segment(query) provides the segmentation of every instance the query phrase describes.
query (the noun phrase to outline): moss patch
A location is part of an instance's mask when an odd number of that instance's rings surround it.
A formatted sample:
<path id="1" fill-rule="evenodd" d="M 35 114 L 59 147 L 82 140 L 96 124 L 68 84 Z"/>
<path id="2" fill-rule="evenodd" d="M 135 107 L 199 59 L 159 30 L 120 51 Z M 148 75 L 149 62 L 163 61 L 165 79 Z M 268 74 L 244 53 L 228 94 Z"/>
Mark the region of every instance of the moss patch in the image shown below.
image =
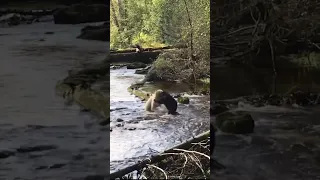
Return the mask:
<path id="1" fill-rule="evenodd" d="M 132 94 L 136 96 L 142 100 L 145 100 L 149 99 L 149 98 L 153 91 L 148 91 L 142 90 L 139 88 L 137 88 L 134 84 L 132 87 L 131 85 L 128 89 L 128 91 Z"/>
<path id="2" fill-rule="evenodd" d="M 110 109 L 109 96 L 106 95 L 109 93 L 103 94 L 97 91 L 90 89 L 81 89 L 77 87 L 74 92 L 73 96 L 73 100 L 79 104 L 87 109 L 88 109 L 107 119 L 110 115 Z M 62 96 L 65 92 L 69 92 L 71 89 L 71 87 L 67 85 L 60 82 L 56 85 L 56 90 L 57 94 Z"/>

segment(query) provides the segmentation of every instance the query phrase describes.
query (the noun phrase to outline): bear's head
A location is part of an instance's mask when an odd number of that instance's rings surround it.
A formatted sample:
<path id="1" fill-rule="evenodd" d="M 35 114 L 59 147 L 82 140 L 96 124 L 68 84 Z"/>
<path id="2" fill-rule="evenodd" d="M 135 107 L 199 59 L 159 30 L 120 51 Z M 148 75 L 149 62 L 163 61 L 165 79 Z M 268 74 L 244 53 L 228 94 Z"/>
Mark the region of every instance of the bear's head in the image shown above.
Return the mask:
<path id="1" fill-rule="evenodd" d="M 161 102 L 163 90 L 159 89 L 155 91 L 153 95 L 154 98 L 154 102 L 159 103 L 160 100 Z"/>

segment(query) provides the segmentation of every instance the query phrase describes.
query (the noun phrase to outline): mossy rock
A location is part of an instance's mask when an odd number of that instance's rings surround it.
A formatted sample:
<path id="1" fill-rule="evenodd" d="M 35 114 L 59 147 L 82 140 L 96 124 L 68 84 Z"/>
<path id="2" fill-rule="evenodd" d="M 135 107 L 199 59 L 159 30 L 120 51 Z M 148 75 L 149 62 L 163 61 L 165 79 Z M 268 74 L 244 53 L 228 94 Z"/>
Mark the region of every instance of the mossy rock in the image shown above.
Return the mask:
<path id="1" fill-rule="evenodd" d="M 252 133 L 254 129 L 255 123 L 254 125 L 254 121 L 250 113 L 248 112 L 242 111 L 230 112 L 232 111 L 228 111 L 217 115 L 216 118 L 216 125 L 221 131 L 229 133 L 239 134 L 243 134 Z"/>
<path id="2" fill-rule="evenodd" d="M 181 97 L 177 97 L 179 98 L 177 99 L 179 103 L 184 104 L 189 104 L 190 102 L 190 101 L 188 97 L 180 96 Z"/>
<path id="3" fill-rule="evenodd" d="M 110 108 L 109 97 L 102 95 L 102 93 L 90 89 L 86 90 L 82 90 L 76 89 L 74 95 L 74 99 L 77 103 L 90 110 L 105 118 L 109 118 L 110 116 Z"/>
<path id="4" fill-rule="evenodd" d="M 110 108 L 109 97 L 106 96 L 101 93 L 91 89 L 81 89 L 78 87 L 76 87 L 73 96 L 73 100 L 77 103 L 84 107 L 86 109 L 88 109 L 93 112 L 107 119 L 108 118 L 110 117 Z M 56 91 L 58 95 L 62 96 L 65 92 L 69 92 L 71 89 L 71 87 L 61 82 L 58 82 L 56 86 Z"/>

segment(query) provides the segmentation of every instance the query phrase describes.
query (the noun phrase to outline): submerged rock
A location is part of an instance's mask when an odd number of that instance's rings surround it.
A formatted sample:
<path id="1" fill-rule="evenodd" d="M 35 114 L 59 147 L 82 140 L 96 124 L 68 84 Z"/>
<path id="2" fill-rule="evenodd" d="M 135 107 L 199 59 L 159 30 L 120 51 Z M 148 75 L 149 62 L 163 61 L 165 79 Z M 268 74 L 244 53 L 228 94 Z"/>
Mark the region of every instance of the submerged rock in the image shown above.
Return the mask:
<path id="1" fill-rule="evenodd" d="M 83 160 L 84 159 L 84 155 L 80 154 L 76 154 L 78 155 L 75 155 L 71 158 L 74 160 Z"/>
<path id="2" fill-rule="evenodd" d="M 239 111 L 233 112 L 229 111 L 217 115 L 216 118 L 216 125 L 221 131 L 229 133 L 241 134 L 252 133 L 254 129 L 255 123 L 254 125 L 254 121 L 250 113 L 248 112 L 243 111 Z"/>
<path id="3" fill-rule="evenodd" d="M 115 121 L 119 122 L 123 122 L 124 120 L 119 118 Z"/>
<path id="4" fill-rule="evenodd" d="M 7 150 L 3 150 L 1 151 L 0 152 L 0 159 L 8 158 L 8 157 L 16 155 L 15 154 L 15 152 Z"/>
<path id="5" fill-rule="evenodd" d="M 125 125 L 121 124 L 117 124 L 116 127 L 123 127 Z"/>
<path id="6" fill-rule="evenodd" d="M 36 170 L 47 169 L 57 169 L 62 167 L 66 165 L 67 164 L 61 163 L 57 163 L 59 164 L 54 164 L 50 165 L 46 166 L 48 165 L 43 165 L 36 168 Z"/>
<path id="7" fill-rule="evenodd" d="M 132 131 L 138 129 L 134 127 L 129 127 L 131 128 L 124 128 L 124 130 L 127 130 Z"/>
<path id="8" fill-rule="evenodd" d="M 84 31 L 78 36 L 77 37 L 77 38 L 82 39 L 91 40 L 106 41 L 110 41 L 109 30 L 109 28 L 103 28 L 99 29 L 91 29 Z"/>
<path id="9" fill-rule="evenodd" d="M 177 99 L 179 103 L 184 104 L 189 104 L 190 102 L 189 98 L 187 97 L 179 96 L 181 97 L 177 97 L 179 98 Z"/>
<path id="10" fill-rule="evenodd" d="M 25 153 L 39 151 L 43 151 L 48 150 L 57 149 L 58 147 L 54 145 L 39 145 L 35 146 L 23 146 L 19 148 L 15 149 L 17 150 L 17 152 L 21 153 Z"/>
<path id="11" fill-rule="evenodd" d="M 50 31 L 48 31 L 43 34 L 50 35 L 55 33 L 51 31 Z"/>

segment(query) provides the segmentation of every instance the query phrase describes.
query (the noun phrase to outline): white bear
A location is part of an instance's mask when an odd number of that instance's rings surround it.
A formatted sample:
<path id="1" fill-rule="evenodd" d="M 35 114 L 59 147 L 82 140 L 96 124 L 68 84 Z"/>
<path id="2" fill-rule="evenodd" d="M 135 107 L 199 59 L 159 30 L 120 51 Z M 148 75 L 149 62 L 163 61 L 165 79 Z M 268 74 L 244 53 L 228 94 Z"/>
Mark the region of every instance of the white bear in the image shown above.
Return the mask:
<path id="1" fill-rule="evenodd" d="M 163 92 L 163 90 L 159 89 L 155 91 L 150 97 L 147 101 L 145 105 L 145 110 L 151 112 L 153 112 L 155 109 L 156 108 L 161 105 L 161 104 L 157 102 L 160 98 L 160 97 Z"/>

